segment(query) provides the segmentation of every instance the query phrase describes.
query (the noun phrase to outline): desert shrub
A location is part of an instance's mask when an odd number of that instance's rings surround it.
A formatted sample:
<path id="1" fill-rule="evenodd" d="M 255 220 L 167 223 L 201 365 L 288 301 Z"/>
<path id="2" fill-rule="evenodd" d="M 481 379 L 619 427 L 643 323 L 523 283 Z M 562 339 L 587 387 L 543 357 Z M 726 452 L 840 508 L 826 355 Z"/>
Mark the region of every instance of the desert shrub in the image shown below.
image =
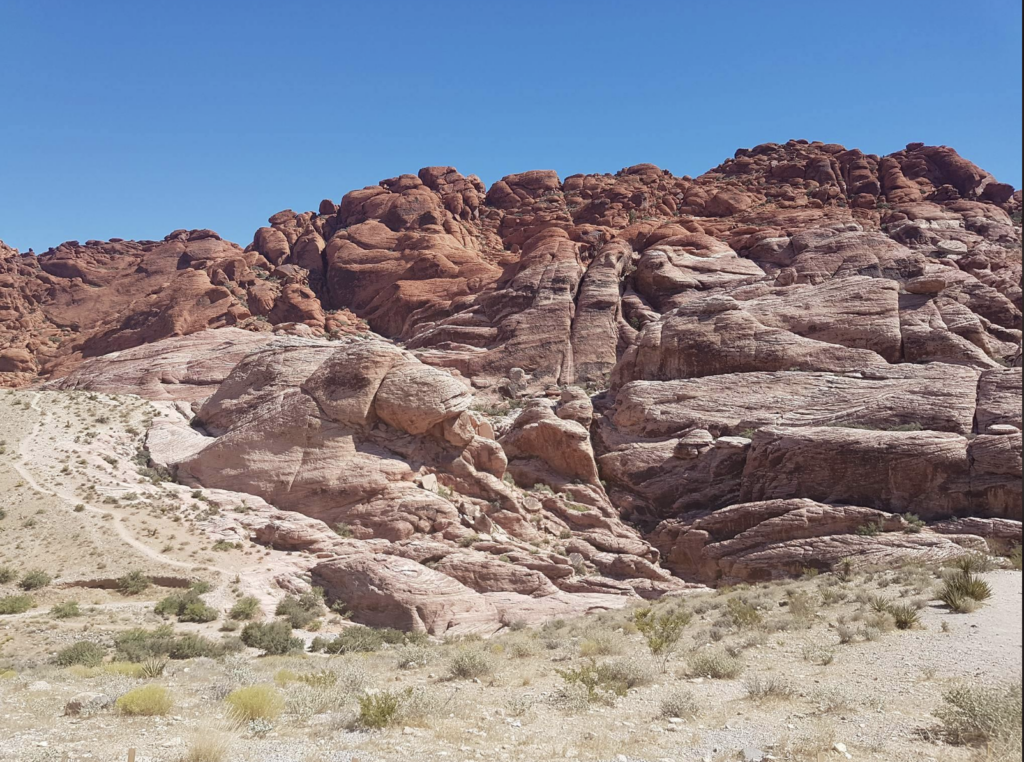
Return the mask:
<path id="1" fill-rule="evenodd" d="M 418 633 L 407 633 L 389 628 L 378 629 L 359 626 L 346 628 L 334 639 L 317 637 L 312 641 L 311 650 L 335 655 L 349 653 L 371 653 L 379 651 L 388 646 L 418 645 L 426 642 L 426 636 Z"/>
<path id="2" fill-rule="evenodd" d="M 232 746 L 233 740 L 229 734 L 214 728 L 203 728 L 195 732 L 189 743 L 181 762 L 223 762 L 228 759 Z"/>
<path id="3" fill-rule="evenodd" d="M 144 685 L 129 691 L 118 698 L 115 705 L 120 713 L 130 716 L 159 716 L 167 714 L 173 706 L 172 698 L 168 690 L 162 686 L 156 685 Z"/>
<path id="4" fill-rule="evenodd" d="M 52 577 L 44 571 L 37 569 L 28 571 L 24 574 L 19 584 L 22 589 L 26 591 L 30 591 L 46 587 L 52 582 Z"/>
<path id="5" fill-rule="evenodd" d="M 1022 545 L 1017 545 L 1011 549 L 1007 557 L 1012 568 L 1018 571 L 1022 570 Z"/>
<path id="6" fill-rule="evenodd" d="M 972 552 L 958 558 L 955 563 L 955 568 L 966 574 L 976 574 L 988 572 L 994 570 L 994 563 L 991 557 L 982 553 Z"/>
<path id="7" fill-rule="evenodd" d="M 778 675 L 755 675 L 745 679 L 744 686 L 748 695 L 752 700 L 759 701 L 789 699 L 796 695 L 796 691 L 790 683 Z"/>
<path id="8" fill-rule="evenodd" d="M 236 722 L 243 723 L 259 720 L 270 722 L 278 718 L 284 709 L 285 703 L 280 693 L 271 685 L 255 685 L 236 689 L 229 694 L 225 700 L 229 708 L 229 714 Z"/>
<path id="9" fill-rule="evenodd" d="M 894 620 L 896 628 L 900 630 L 908 630 L 917 627 L 920 623 L 920 615 L 919 611 L 914 605 L 903 603 L 901 604 L 895 604 L 890 607 L 889 612 L 892 616 Z"/>
<path id="10" fill-rule="evenodd" d="M 579 655 L 585 658 L 616 655 L 623 651 L 623 638 L 617 634 L 599 631 L 591 633 L 579 643 Z"/>
<path id="11" fill-rule="evenodd" d="M 1021 729 L 1022 695 L 1021 682 L 1006 686 L 986 686 L 961 683 L 950 688 L 943 696 L 943 704 L 935 711 L 948 741 L 959 744 L 989 744 L 1007 752 L 1016 751 L 1018 759 L 1021 747 Z"/>
<path id="12" fill-rule="evenodd" d="M 660 716 L 667 719 L 674 718 L 683 718 L 697 715 L 700 711 L 701 705 L 691 690 L 684 688 L 672 690 L 660 703 Z"/>
<path id="13" fill-rule="evenodd" d="M 0 584 L 7 584 L 13 581 L 17 576 L 16 571 L 12 568 L 8 566 L 0 566 Z"/>
<path id="14" fill-rule="evenodd" d="M 632 618 L 633 624 L 644 638 L 652 655 L 666 657 L 674 650 L 680 639 L 684 628 L 690 621 L 692 616 L 688 611 L 678 610 L 658 615 L 653 609 L 648 607 L 636 611 Z"/>
<path id="15" fill-rule="evenodd" d="M 387 690 L 359 697 L 359 706 L 358 725 L 365 729 L 374 730 L 386 729 L 398 723 L 403 703 L 407 696 L 406 692 L 391 691 Z"/>
<path id="16" fill-rule="evenodd" d="M 728 601 L 726 611 L 727 616 L 734 626 L 740 629 L 744 629 L 757 626 L 762 623 L 763 618 L 759 611 L 753 605 L 746 601 L 739 598 L 733 598 Z"/>
<path id="17" fill-rule="evenodd" d="M 252 596 L 245 596 L 237 601 L 231 609 L 229 613 L 230 620 L 248 621 L 258 617 L 260 610 L 260 604 L 258 599 Z"/>
<path id="18" fill-rule="evenodd" d="M 54 661 L 58 666 L 67 667 L 74 665 L 89 667 L 96 667 L 102 662 L 106 652 L 104 648 L 95 643 L 87 641 L 80 641 L 63 649 L 55 656 Z"/>
<path id="19" fill-rule="evenodd" d="M 907 525 L 904 531 L 909 534 L 914 534 L 921 533 L 926 525 L 926 523 L 917 515 L 912 513 L 908 513 L 903 515 L 904 520 L 906 521 Z"/>
<path id="20" fill-rule="evenodd" d="M 33 597 L 26 595 L 9 595 L 0 598 L 0 615 L 8 615 L 24 613 L 34 607 L 35 603 Z"/>
<path id="21" fill-rule="evenodd" d="M 992 596 L 991 586 L 986 582 L 969 571 L 961 569 L 944 575 L 943 586 L 938 595 L 939 599 L 951 610 L 958 613 L 969 613 L 977 608 L 977 604 L 988 599 Z"/>
<path id="22" fill-rule="evenodd" d="M 215 621 L 219 615 L 217 610 L 205 603 L 195 590 L 191 589 L 185 592 L 172 594 L 160 600 L 154 608 L 155 613 L 165 617 L 174 616 L 181 622 L 204 623 Z"/>
<path id="23" fill-rule="evenodd" d="M 65 619 L 77 617 L 81 615 L 81 611 L 79 605 L 76 601 L 66 601 L 54 605 L 50 610 L 50 615 L 57 619 Z"/>
<path id="24" fill-rule="evenodd" d="M 629 656 L 617 659 L 597 667 L 603 684 L 620 686 L 625 690 L 650 685 L 657 680 L 658 670 L 655 664 L 648 658 L 636 656 Z"/>
<path id="25" fill-rule="evenodd" d="M 267 623 L 250 622 L 244 628 L 241 635 L 241 641 L 247 646 L 261 650 L 268 655 L 280 655 L 296 651 L 301 651 L 304 647 L 303 641 L 299 638 L 292 636 L 292 627 L 287 618 Z"/>
<path id="26" fill-rule="evenodd" d="M 288 620 L 293 628 L 302 629 L 326 612 L 323 602 L 323 593 L 318 587 L 314 589 L 298 597 L 287 595 L 277 606 L 275 614 Z"/>
<path id="27" fill-rule="evenodd" d="M 137 569 L 129 572 L 117 580 L 118 591 L 123 595 L 128 596 L 132 596 L 140 594 L 146 590 L 151 586 L 152 580 Z"/>
<path id="28" fill-rule="evenodd" d="M 626 694 L 629 687 L 622 683 L 612 680 L 609 673 L 601 669 L 591 660 L 589 663 L 556 672 L 565 682 L 565 687 L 558 694 L 559 703 L 574 709 L 582 709 L 588 704 L 598 701 L 606 701 Z"/>
<path id="29" fill-rule="evenodd" d="M 494 671 L 494 663 L 492 658 L 483 651 L 471 648 L 459 648 L 449 660 L 448 671 L 449 679 L 477 679 L 492 675 Z"/>
<path id="30" fill-rule="evenodd" d="M 170 626 L 163 626 L 153 630 L 137 629 L 128 630 L 121 633 L 115 638 L 115 656 L 120 660 L 143 663 L 150 659 L 165 657 L 177 660 L 205 657 L 210 658 L 217 658 L 224 655 L 230 648 L 226 642 L 219 643 L 194 633 L 176 636 Z"/>
<path id="31" fill-rule="evenodd" d="M 744 666 L 741 660 L 722 652 L 708 651 L 697 651 L 689 657 L 689 673 L 695 677 L 702 677 L 714 679 L 734 679 L 742 673 Z"/>
<path id="32" fill-rule="evenodd" d="M 860 536 L 868 536 L 866 537 L 878 536 L 884 532 L 884 528 L 881 522 L 870 522 L 856 528 L 856 534 Z"/>

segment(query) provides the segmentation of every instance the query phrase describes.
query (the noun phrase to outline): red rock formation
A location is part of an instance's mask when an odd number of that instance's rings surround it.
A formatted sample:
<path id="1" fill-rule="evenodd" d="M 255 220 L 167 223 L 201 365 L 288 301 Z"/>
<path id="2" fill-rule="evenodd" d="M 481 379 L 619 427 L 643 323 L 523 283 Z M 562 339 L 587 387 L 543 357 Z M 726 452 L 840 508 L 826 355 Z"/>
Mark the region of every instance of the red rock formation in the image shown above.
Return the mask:
<path id="1" fill-rule="evenodd" d="M 809 565 L 824 568 L 846 557 L 943 559 L 981 542 L 969 529 L 1004 540 L 1021 518 L 1021 195 L 947 148 L 914 144 L 885 158 L 829 144 L 792 141 L 746 149 L 695 180 L 643 164 L 609 175 L 558 176 L 547 170 L 509 175 L 490 187 L 449 167 L 432 167 L 322 202 L 317 211 L 275 213 L 244 250 L 207 231 L 176 231 L 160 242 L 68 242 L 36 258 L 0 245 L 0 382 L 17 386 L 54 378 L 58 387 L 138 392 L 151 398 L 192 401 L 209 441 L 190 429 L 161 424 L 149 438 L 185 479 L 255 494 L 308 518 L 256 530 L 263 541 L 327 554 L 318 575 L 334 596 L 355 600 L 367 619 L 432 631 L 491 631 L 516 610 L 541 614 L 595 605 L 611 596 L 654 596 L 680 589 L 636 528 L 648 531 L 675 571 L 701 579 L 756 579 Z M 376 565 L 366 553 L 398 557 L 423 579 L 406 587 L 397 561 Z M 905 535 L 904 512 L 918 513 L 938 530 Z M 447 602 L 422 610 L 416 601 L 435 583 Z M 343 543 L 322 535 L 337 523 L 354 536 Z M 856 534 L 860 521 L 878 523 L 882 534 Z M 367 593 L 378 585 L 393 591 L 382 601 Z"/>

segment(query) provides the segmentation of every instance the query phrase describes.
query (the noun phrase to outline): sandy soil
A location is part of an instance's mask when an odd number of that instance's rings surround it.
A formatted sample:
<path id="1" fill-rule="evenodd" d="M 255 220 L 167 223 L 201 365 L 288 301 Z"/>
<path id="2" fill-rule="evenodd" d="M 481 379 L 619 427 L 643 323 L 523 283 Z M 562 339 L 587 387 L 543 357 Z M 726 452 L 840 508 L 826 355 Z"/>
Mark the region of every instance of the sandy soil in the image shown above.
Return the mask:
<path id="1" fill-rule="evenodd" d="M 585 762 L 727 762 L 759 757 L 813 762 L 848 758 L 884 762 L 965 762 L 985 758 L 983 752 L 944 743 L 934 713 L 949 686 L 959 681 L 995 686 L 1021 679 L 1021 574 L 1010 570 L 987 573 L 994 597 L 973 614 L 953 615 L 932 601 L 938 581 L 933 571 L 913 568 L 865 573 L 843 582 L 832 575 L 690 596 L 683 603 L 695 615 L 674 655 L 663 665 L 652 660 L 624 611 L 505 636 L 494 641 L 435 644 L 419 648 L 412 660 L 405 649 L 332 657 L 313 655 L 260 658 L 250 650 L 219 660 L 170 661 L 163 675 L 150 681 L 108 669 L 62 669 L 51 663 L 55 652 L 85 639 L 110 648 L 118 631 L 162 624 L 152 604 L 169 591 L 156 585 L 137 597 L 84 585 L 113 580 L 133 568 L 172 581 L 201 578 L 214 586 L 206 601 L 223 611 L 241 594 L 267 592 L 276 565 L 288 561 L 255 545 L 213 551 L 208 502 L 183 486 L 148 481 L 135 462 L 146 425 L 161 412 L 143 400 L 87 394 L 0 392 L 0 567 L 47 570 L 55 582 L 32 593 L 36 608 L 0 620 L 0 761 L 121 760 L 135 747 L 138 762 L 174 762 L 185 759 L 196 734 L 226 733 L 229 760 L 285 762 L 391 762 L 417 760 L 540 762 L 569 759 Z M 85 718 L 63 717 L 66 701 L 85 690 L 114 698 L 147 681 L 166 686 L 175 703 L 167 716 L 130 719 L 109 708 Z M 624 697 L 581 705 L 568 700 L 560 671 L 592 662 L 644 676 Z M 418 689 L 424 710 L 394 729 L 372 733 L 351 729 L 361 693 Z M 224 696 L 239 685 L 273 684 L 286 701 L 285 711 L 265 734 L 230 724 Z M 920 605 L 921 626 L 905 631 L 884 628 L 841 645 L 843 628 L 865 633 L 872 628 L 871 595 Z M 693 678 L 692 661 L 697 654 L 726 651 L 736 654 L 744 670 L 734 679 Z M 450 661 L 466 649 L 482 654 L 490 668 L 477 679 L 449 679 Z M 759 701 L 750 695 L 754 678 L 777 678 L 788 687 L 787 695 Z M 663 717 L 664 700 L 682 689 L 692 693 L 693 711 L 678 717 Z M 336 686 L 319 693 L 294 676 L 327 669 L 337 676 Z M 731 598 L 751 604 L 759 621 L 738 626 L 726 617 Z M 54 603 L 78 600 L 83 616 L 59 621 L 49 613 Z M 175 627 L 221 638 L 222 621 Z M 19 593 L 17 578 L 0 585 L 0 598 Z M 324 633 L 338 632 L 345 623 L 326 617 Z"/>

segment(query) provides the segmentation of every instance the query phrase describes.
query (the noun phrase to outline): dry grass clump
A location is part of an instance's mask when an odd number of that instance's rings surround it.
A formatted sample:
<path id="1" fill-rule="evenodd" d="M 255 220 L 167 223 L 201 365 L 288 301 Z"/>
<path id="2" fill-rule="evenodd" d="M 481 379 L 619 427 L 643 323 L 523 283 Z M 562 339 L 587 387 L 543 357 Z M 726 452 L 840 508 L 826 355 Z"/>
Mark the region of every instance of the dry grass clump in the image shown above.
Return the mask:
<path id="1" fill-rule="evenodd" d="M 990 686 L 961 683 L 950 688 L 943 696 L 943 704 L 934 712 L 942 724 L 943 733 L 949 742 L 957 744 L 985 744 L 1000 757 L 1019 759 L 1021 754 L 1021 735 L 1022 691 L 1021 682 L 1006 686 Z"/>
<path id="2" fill-rule="evenodd" d="M 464 647 L 459 649 L 450 657 L 448 665 L 448 678 L 454 680 L 460 679 L 464 680 L 477 679 L 493 675 L 495 667 L 494 662 L 490 655 L 479 649 Z"/>
<path id="3" fill-rule="evenodd" d="M 701 705 L 692 690 L 680 688 L 674 690 L 662 699 L 660 706 L 660 716 L 666 719 L 695 717 L 701 711 Z"/>
<path id="4" fill-rule="evenodd" d="M 168 690 L 162 686 L 150 684 L 133 689 L 120 696 L 115 703 L 117 710 L 121 713 L 128 716 L 160 716 L 169 713 L 173 705 L 173 700 Z"/>
<path id="5" fill-rule="evenodd" d="M 753 675 L 743 682 L 749 698 L 755 701 L 784 700 L 793 698 L 798 691 L 784 678 L 778 675 L 767 674 L 769 675 Z"/>
<path id="6" fill-rule="evenodd" d="M 689 676 L 729 680 L 737 678 L 743 672 L 744 664 L 740 659 L 723 652 L 705 650 L 701 650 L 692 654 L 688 660 Z"/>
<path id="7" fill-rule="evenodd" d="M 76 665 L 87 667 L 96 667 L 102 662 L 106 653 L 105 649 L 95 643 L 87 641 L 80 641 L 61 650 L 54 659 L 54 663 L 62 667 L 68 667 Z"/>
<path id="8" fill-rule="evenodd" d="M 9 595 L 0 598 L 0 615 L 7 615 L 20 614 L 26 612 L 34 607 L 35 603 L 33 597 L 26 595 Z"/>
<path id="9" fill-rule="evenodd" d="M 187 749 L 179 762 L 223 762 L 228 759 L 234 742 L 232 735 L 222 729 L 214 727 L 205 727 L 197 730 L 189 740 Z"/>
<path id="10" fill-rule="evenodd" d="M 259 720 L 270 722 L 278 718 L 284 709 L 285 703 L 284 699 L 274 686 L 261 684 L 239 688 L 233 691 L 224 699 L 229 708 L 229 713 L 233 720 L 241 724 Z"/>

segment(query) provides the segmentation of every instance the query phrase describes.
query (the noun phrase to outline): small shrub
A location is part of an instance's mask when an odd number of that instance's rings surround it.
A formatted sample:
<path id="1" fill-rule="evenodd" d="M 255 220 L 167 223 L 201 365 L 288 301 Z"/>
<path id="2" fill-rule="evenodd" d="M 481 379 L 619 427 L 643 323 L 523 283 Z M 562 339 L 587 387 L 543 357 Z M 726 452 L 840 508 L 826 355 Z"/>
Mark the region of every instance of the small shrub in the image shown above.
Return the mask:
<path id="1" fill-rule="evenodd" d="M 10 615 L 23 613 L 34 607 L 35 603 L 33 597 L 26 595 L 9 595 L 0 598 L 0 615 Z"/>
<path id="2" fill-rule="evenodd" d="M 204 728 L 195 733 L 191 739 L 181 762 L 223 762 L 228 759 L 232 746 L 232 739 L 230 735 L 216 729 Z"/>
<path id="3" fill-rule="evenodd" d="M 81 615 L 81 611 L 79 605 L 76 601 L 66 601 L 54 605 L 50 610 L 50 615 L 57 619 L 65 619 L 77 617 Z"/>
<path id="4" fill-rule="evenodd" d="M 245 596 L 237 601 L 231 609 L 228 616 L 233 620 L 248 621 L 257 618 L 260 612 L 260 603 L 258 599 L 252 596 Z"/>
<path id="5" fill-rule="evenodd" d="M 132 596 L 140 594 L 145 591 L 151 586 L 152 582 L 149 577 L 137 570 L 133 570 L 118 579 L 117 583 L 119 592 L 123 595 L 128 596 Z"/>
<path id="6" fill-rule="evenodd" d="M 408 693 L 393 691 L 382 691 L 376 693 L 360 697 L 358 723 L 361 727 L 371 730 L 381 730 L 397 724 L 404 699 Z"/>
<path id="7" fill-rule="evenodd" d="M 41 570 L 35 569 L 25 573 L 18 585 L 25 591 L 30 591 L 40 589 L 49 585 L 52 581 L 51 575 Z"/>
<path id="8" fill-rule="evenodd" d="M 449 661 L 449 669 L 448 673 L 450 679 L 477 679 L 492 675 L 494 671 L 494 664 L 492 659 L 482 651 L 474 649 L 464 648 L 457 651 Z"/>
<path id="9" fill-rule="evenodd" d="M 579 643 L 579 655 L 585 658 L 616 655 L 622 652 L 623 646 L 623 638 L 615 634 L 600 631 L 591 634 Z"/>
<path id="10" fill-rule="evenodd" d="M 870 522 L 861 526 L 856 529 L 856 534 L 860 536 L 866 536 L 868 537 L 877 536 L 883 533 L 884 529 L 883 525 L 879 522 Z"/>
<path id="11" fill-rule="evenodd" d="M 95 643 L 87 641 L 80 641 L 61 650 L 54 659 L 54 663 L 62 667 L 69 667 L 75 665 L 90 667 L 95 667 L 102 663 L 105 653 L 105 649 Z"/>
<path id="12" fill-rule="evenodd" d="M 1012 548 L 1008 556 L 1009 562 L 1012 568 L 1018 571 L 1022 570 L 1022 545 L 1018 545 Z"/>
<path id="13" fill-rule="evenodd" d="M 916 606 L 904 603 L 902 604 L 896 604 L 890 607 L 889 612 L 894 619 L 896 628 L 900 630 L 907 630 L 912 629 L 920 625 L 920 613 Z"/>
<path id="14" fill-rule="evenodd" d="M 13 581 L 17 575 L 14 569 L 8 566 L 0 566 L 0 584 L 7 584 Z"/>
<path id="15" fill-rule="evenodd" d="M 427 636 L 415 633 L 408 633 L 388 628 L 377 629 L 367 627 L 357 626 L 345 629 L 334 639 L 317 637 L 312 641 L 311 650 L 315 652 L 324 652 L 332 655 L 350 653 L 373 653 L 381 650 L 386 646 L 397 646 L 423 644 Z"/>
<path id="16" fill-rule="evenodd" d="M 977 604 L 990 598 L 992 594 L 991 586 L 985 581 L 976 576 L 970 571 L 962 569 L 944 575 L 944 583 L 938 597 L 950 610 L 959 613 L 969 613 L 977 608 Z"/>
<path id="17" fill-rule="evenodd" d="M 689 658 L 689 671 L 692 676 L 714 679 L 735 679 L 742 673 L 744 666 L 741 660 L 724 653 L 708 651 L 698 651 Z"/>
<path id="18" fill-rule="evenodd" d="M 271 722 L 279 717 L 284 708 L 285 702 L 281 695 L 272 685 L 256 685 L 235 689 L 224 700 L 228 704 L 230 716 L 237 722 L 242 724 L 257 720 Z"/>
<path id="19" fill-rule="evenodd" d="M 268 655 L 280 655 L 303 650 L 304 645 L 302 639 L 292 636 L 292 626 L 288 620 L 277 620 L 269 623 L 251 622 L 244 627 L 241 636 L 241 641 L 247 646 L 261 650 Z"/>
<path id="20" fill-rule="evenodd" d="M 827 666 L 832 664 L 835 659 L 835 654 L 831 649 L 815 645 L 807 645 L 803 651 L 803 657 L 805 661 L 818 666 Z"/>
<path id="21" fill-rule="evenodd" d="M 904 520 L 906 521 L 907 525 L 904 531 L 909 534 L 914 534 L 921 533 L 926 525 L 926 524 L 917 514 L 908 513 L 903 515 Z"/>
<path id="22" fill-rule="evenodd" d="M 688 612 L 683 610 L 657 615 L 653 609 L 648 607 L 635 612 L 632 618 L 633 623 L 645 640 L 652 655 L 666 657 L 674 650 L 680 639 L 684 628 L 690 622 L 692 615 Z"/>
<path id="23" fill-rule="evenodd" d="M 965 574 L 976 574 L 988 572 L 993 570 L 994 564 L 990 556 L 980 553 L 975 552 L 966 554 L 956 560 L 955 567 Z"/>
<path id="24" fill-rule="evenodd" d="M 756 701 L 778 700 L 789 699 L 796 695 L 796 691 L 790 683 L 780 676 L 774 675 L 754 675 L 745 680 L 744 685 L 750 698 Z"/>
<path id="25" fill-rule="evenodd" d="M 653 684 L 657 679 L 657 669 L 650 659 L 636 656 L 627 656 L 600 666 L 598 670 L 602 683 L 608 685 L 620 686 L 624 694 L 626 690 Z"/>
<path id="26" fill-rule="evenodd" d="M 315 589 L 298 597 L 292 596 L 287 596 L 278 604 L 275 614 L 280 617 L 285 617 L 290 622 L 292 627 L 298 629 L 303 629 L 316 619 L 325 613 L 322 590 Z"/>
<path id="27" fill-rule="evenodd" d="M 942 724 L 945 735 L 950 742 L 960 744 L 988 744 L 1007 747 L 1007 751 L 1013 748 L 1019 755 L 1021 739 L 1022 691 L 1020 682 L 1005 687 L 983 686 L 961 683 L 949 689 L 943 696 L 943 703 L 935 713 Z"/>
<path id="28" fill-rule="evenodd" d="M 751 604 L 739 598 L 731 598 L 727 604 L 727 614 L 733 625 L 740 629 L 744 629 L 757 626 L 762 624 L 763 618 L 759 611 Z"/>
<path id="29" fill-rule="evenodd" d="M 155 613 L 164 617 L 173 616 L 182 622 L 205 623 L 216 620 L 218 616 L 217 610 L 205 603 L 195 590 L 191 589 L 185 592 L 172 594 L 160 600 L 154 608 Z"/>
<path id="30" fill-rule="evenodd" d="M 146 685 L 131 690 L 119 697 L 115 703 L 117 710 L 121 713 L 128 716 L 160 716 L 169 713 L 173 705 L 171 695 L 167 689 L 158 685 Z"/>
<path id="31" fill-rule="evenodd" d="M 660 706 L 660 717 L 667 719 L 692 717 L 700 713 L 701 705 L 691 690 L 683 688 L 684 689 L 676 689 L 663 699 Z"/>

